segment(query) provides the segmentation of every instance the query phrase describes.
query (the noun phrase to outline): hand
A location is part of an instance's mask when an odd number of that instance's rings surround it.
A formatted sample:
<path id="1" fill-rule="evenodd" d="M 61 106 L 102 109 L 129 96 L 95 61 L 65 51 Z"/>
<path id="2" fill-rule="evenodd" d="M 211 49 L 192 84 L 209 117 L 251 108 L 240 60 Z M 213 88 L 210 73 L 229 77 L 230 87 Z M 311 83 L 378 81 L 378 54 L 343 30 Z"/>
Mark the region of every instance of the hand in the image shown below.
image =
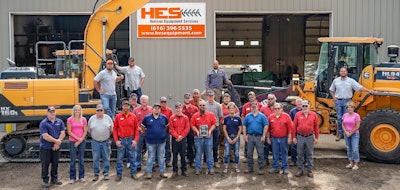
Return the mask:
<path id="1" fill-rule="evenodd" d="M 232 140 L 232 144 L 236 143 L 238 141 L 238 137 L 237 137 Z"/>
<path id="2" fill-rule="evenodd" d="M 99 91 L 100 94 L 105 94 L 106 93 L 105 90 L 101 89 Z"/>
<path id="3" fill-rule="evenodd" d="M 247 135 L 243 135 L 245 136 L 243 137 L 245 142 L 248 142 L 248 136 Z"/>
<path id="4" fill-rule="evenodd" d="M 293 138 L 293 144 L 297 144 L 297 138 Z"/>
<path id="5" fill-rule="evenodd" d="M 131 145 L 133 149 L 136 145 L 137 143 L 134 139 L 132 142 L 132 145 Z"/>
<path id="6" fill-rule="evenodd" d="M 116 145 L 118 148 L 122 147 L 122 145 L 120 141 L 118 141 L 120 140 L 116 141 Z"/>
<path id="7" fill-rule="evenodd" d="M 289 137 L 287 143 L 288 141 L 288 145 L 290 145 L 292 143 L 292 139 L 290 138 Z"/>
<path id="8" fill-rule="evenodd" d="M 56 151 L 60 149 L 60 146 L 56 144 L 54 144 L 53 147 L 53 151 Z"/>
<path id="9" fill-rule="evenodd" d="M 62 141 L 63 140 L 57 139 L 56 140 L 54 143 L 54 144 L 61 145 Z"/>
<path id="10" fill-rule="evenodd" d="M 79 146 L 81 142 L 79 141 L 77 141 L 74 143 L 74 147 L 78 147 Z"/>
<path id="11" fill-rule="evenodd" d="M 263 136 L 260 138 L 260 142 L 265 142 L 266 141 L 265 136 Z"/>
<path id="12" fill-rule="evenodd" d="M 176 142 L 178 142 L 182 141 L 183 138 L 180 134 L 176 140 Z"/>
<path id="13" fill-rule="evenodd" d="M 348 137 L 349 137 L 353 134 L 349 131 L 345 131 L 345 135 Z"/>
<path id="14" fill-rule="evenodd" d="M 269 138 L 267 138 L 267 142 L 270 146 L 271 144 L 271 139 Z"/>
<path id="15" fill-rule="evenodd" d="M 212 131 L 208 131 L 207 138 L 210 138 L 211 134 L 212 136 Z"/>
<path id="16" fill-rule="evenodd" d="M 195 135 L 199 137 L 199 131 L 197 130 L 193 133 L 195 133 Z"/>
<path id="17" fill-rule="evenodd" d="M 229 144 L 233 144 L 234 143 L 233 140 L 228 137 L 227 140 Z"/>
<path id="18" fill-rule="evenodd" d="M 317 144 L 318 142 L 318 138 L 317 140 L 314 136 L 314 144 Z"/>

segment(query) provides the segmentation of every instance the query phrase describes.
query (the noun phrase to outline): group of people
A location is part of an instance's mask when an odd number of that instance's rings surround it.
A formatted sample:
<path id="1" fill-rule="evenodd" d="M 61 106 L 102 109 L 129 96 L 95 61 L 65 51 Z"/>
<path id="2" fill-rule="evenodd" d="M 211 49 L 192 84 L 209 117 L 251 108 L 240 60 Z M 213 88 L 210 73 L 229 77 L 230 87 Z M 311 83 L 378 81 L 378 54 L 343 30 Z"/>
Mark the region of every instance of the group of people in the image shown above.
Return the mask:
<path id="1" fill-rule="evenodd" d="M 205 173 L 211 175 L 215 174 L 214 168 L 220 168 L 219 159 L 224 164 L 223 172 L 227 173 L 229 169 L 229 161 L 233 160 L 234 172 L 240 172 L 239 165 L 239 157 L 240 137 L 242 133 L 245 144 L 244 154 L 248 163 L 245 173 L 254 173 L 254 165 L 253 154 L 255 148 L 258 156 L 258 174 L 263 175 L 265 166 L 269 164 L 268 157 L 271 147 L 273 160 L 272 167 L 268 173 L 277 173 L 288 174 L 289 165 L 288 160 L 288 148 L 291 143 L 292 157 L 292 165 L 297 165 L 298 170 L 295 176 L 299 177 L 303 175 L 304 166 L 309 177 L 313 177 L 313 147 L 318 141 L 319 134 L 318 117 L 316 113 L 310 110 L 310 105 L 308 101 L 300 99 L 296 99 L 296 106 L 288 114 L 283 111 L 283 105 L 276 102 L 275 94 L 269 94 L 266 106 L 257 101 L 254 91 L 248 93 L 248 101 L 243 107 L 240 116 L 237 105 L 231 101 L 229 93 L 219 94 L 223 83 L 231 84 L 225 73 L 218 68 L 218 61 L 214 61 L 213 68 L 207 75 L 207 89 L 204 93 L 207 97 L 203 100 L 198 89 L 194 89 L 192 93 L 185 93 L 183 97 L 183 103 L 175 102 L 175 113 L 167 105 L 167 97 L 161 97 L 159 102 L 154 103 L 152 107 L 148 105 L 149 97 L 142 94 L 141 89 L 145 76 L 142 70 L 134 64 L 134 58 L 129 58 L 129 66 L 123 67 L 115 66 L 120 71 L 126 73 L 131 82 L 125 82 L 126 89 L 131 94 L 129 100 L 122 100 L 122 111 L 115 116 L 114 109 L 116 105 L 115 82 L 122 79 L 123 75 L 119 76 L 113 71 L 114 63 L 112 59 L 106 60 L 106 68 L 97 75 L 94 80 L 94 86 L 100 93 L 102 104 L 96 105 L 96 113 L 87 122 L 83 114 L 82 106 L 78 105 L 73 106 L 71 117 L 67 121 L 67 132 L 69 136 L 71 157 L 70 168 L 70 183 L 85 182 L 83 161 L 87 134 L 91 135 L 94 181 L 99 180 L 100 172 L 100 159 L 103 163 L 103 180 L 109 180 L 110 139 L 111 135 L 117 147 L 116 181 L 122 181 L 123 159 L 127 158 L 130 171 L 130 177 L 136 180 L 140 177 L 136 174 L 142 169 L 142 150 L 145 143 L 148 154 L 144 178 L 151 179 L 153 171 L 154 163 L 158 163 L 161 178 L 169 177 L 165 174 L 167 165 L 173 167 L 172 177 L 178 175 L 178 159 L 180 163 L 181 175 L 188 176 L 187 169 L 187 164 L 195 169 L 195 175 L 201 175 L 203 162 L 208 166 Z M 58 180 L 57 171 L 60 145 L 65 136 L 65 127 L 63 121 L 56 117 L 56 108 L 52 106 L 48 108 L 47 117 L 40 123 L 40 157 L 42 165 L 43 186 L 48 188 L 50 184 L 59 185 L 63 184 Z M 360 118 L 354 111 L 354 103 L 349 100 L 346 106 L 348 112 L 343 117 L 343 124 L 340 128 L 345 132 L 346 143 L 350 162 L 345 168 L 358 169 L 359 156 L 357 138 Z M 339 88 L 331 87 L 333 95 L 338 100 L 342 100 L 335 93 Z M 51 162 L 51 181 L 48 176 L 48 169 Z M 78 178 L 76 174 L 76 158 L 78 158 Z M 355 86 L 356 90 L 368 90 L 363 87 Z M 219 97 L 223 97 L 223 103 L 219 104 Z M 221 138 L 223 142 L 223 148 L 219 147 Z M 172 165 L 171 162 L 171 148 L 172 150 Z"/>

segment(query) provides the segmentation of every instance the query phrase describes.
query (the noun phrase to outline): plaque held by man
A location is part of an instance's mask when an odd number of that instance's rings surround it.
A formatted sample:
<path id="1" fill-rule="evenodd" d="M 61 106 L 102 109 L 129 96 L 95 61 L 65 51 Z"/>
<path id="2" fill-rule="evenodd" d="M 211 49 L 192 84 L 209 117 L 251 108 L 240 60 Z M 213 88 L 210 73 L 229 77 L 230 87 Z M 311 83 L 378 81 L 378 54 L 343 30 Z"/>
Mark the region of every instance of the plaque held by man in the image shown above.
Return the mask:
<path id="1" fill-rule="evenodd" d="M 208 126 L 206 125 L 200 125 L 199 128 L 200 129 L 199 132 L 199 137 L 207 137 L 208 135 Z"/>

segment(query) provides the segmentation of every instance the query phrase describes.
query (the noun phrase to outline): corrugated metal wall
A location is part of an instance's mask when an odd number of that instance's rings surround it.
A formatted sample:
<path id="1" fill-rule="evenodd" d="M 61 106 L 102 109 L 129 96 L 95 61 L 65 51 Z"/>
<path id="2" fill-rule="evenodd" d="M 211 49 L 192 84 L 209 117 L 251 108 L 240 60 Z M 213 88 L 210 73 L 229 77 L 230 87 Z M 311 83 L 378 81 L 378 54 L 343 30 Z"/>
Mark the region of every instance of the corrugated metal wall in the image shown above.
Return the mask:
<path id="1" fill-rule="evenodd" d="M 314 12 L 325 13 L 331 13 L 331 36 L 380 36 L 385 38 L 384 47 L 391 44 L 400 44 L 400 19 L 400 1 L 396 0 L 279 0 L 208 0 L 202 1 L 188 0 L 183 2 L 206 2 L 207 16 L 206 31 L 208 36 L 204 39 L 136 39 L 136 13 L 132 17 L 132 52 L 138 65 L 142 67 L 147 76 L 143 87 L 144 93 L 151 96 L 150 103 L 156 101 L 161 96 L 171 96 L 170 105 L 177 100 L 181 101 L 184 92 L 190 91 L 194 88 L 204 89 L 205 72 L 211 68 L 211 64 L 215 56 L 214 13 L 226 11 L 242 11 L 272 13 L 310 13 Z M 6 68 L 5 59 L 10 56 L 9 37 L 9 12 L 91 12 L 95 1 L 71 0 L 67 1 L 39 0 L 32 1 L 24 0 L 1 0 L 0 5 L 0 42 L 0 64 L 0 69 Z M 380 59 L 386 61 L 386 49 L 382 47 Z M 169 0 L 156 0 L 150 2 L 178 2 Z M 106 0 L 100 0 L 100 4 Z"/>

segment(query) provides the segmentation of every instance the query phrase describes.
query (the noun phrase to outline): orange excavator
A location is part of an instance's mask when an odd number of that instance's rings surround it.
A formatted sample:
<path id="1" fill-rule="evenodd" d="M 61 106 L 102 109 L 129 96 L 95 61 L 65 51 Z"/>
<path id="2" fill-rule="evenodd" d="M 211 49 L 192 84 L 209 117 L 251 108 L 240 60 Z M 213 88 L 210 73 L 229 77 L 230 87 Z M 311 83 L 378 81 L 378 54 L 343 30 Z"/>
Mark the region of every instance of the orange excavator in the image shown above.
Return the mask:
<path id="1" fill-rule="evenodd" d="M 54 53 L 56 59 L 41 58 L 37 55 L 36 67 L 11 67 L 0 73 L 0 122 L 12 127 L 11 132 L 7 134 L 1 139 L 0 146 L 0 151 L 4 158 L 11 162 L 34 162 L 39 161 L 39 130 L 38 126 L 41 120 L 45 118 L 47 114 L 47 107 L 51 105 L 57 107 L 57 117 L 66 120 L 71 114 L 72 107 L 77 104 L 81 105 L 84 110 L 84 116 L 88 117 L 95 114 L 95 106 L 102 102 L 94 96 L 95 92 L 93 84 L 93 80 L 97 73 L 103 69 L 106 57 L 112 55 L 112 52 L 106 50 L 106 45 L 108 40 L 112 33 L 119 24 L 130 15 L 150 1 L 151 0 L 110 0 L 98 8 L 91 16 L 86 27 L 83 40 L 73 41 L 67 45 L 63 42 L 39 42 L 36 45 L 37 49 L 44 45 L 55 44 L 64 48 Z M 61 155 L 60 159 L 69 159 L 69 149 L 67 145 L 63 143 L 61 147 Z M 51 64 L 55 71 L 52 73 L 47 72 L 40 66 L 44 63 Z M 83 43 L 84 49 L 82 50 L 70 49 L 72 43 Z M 90 143 L 87 143 L 86 150 L 89 155 L 91 151 Z"/>

